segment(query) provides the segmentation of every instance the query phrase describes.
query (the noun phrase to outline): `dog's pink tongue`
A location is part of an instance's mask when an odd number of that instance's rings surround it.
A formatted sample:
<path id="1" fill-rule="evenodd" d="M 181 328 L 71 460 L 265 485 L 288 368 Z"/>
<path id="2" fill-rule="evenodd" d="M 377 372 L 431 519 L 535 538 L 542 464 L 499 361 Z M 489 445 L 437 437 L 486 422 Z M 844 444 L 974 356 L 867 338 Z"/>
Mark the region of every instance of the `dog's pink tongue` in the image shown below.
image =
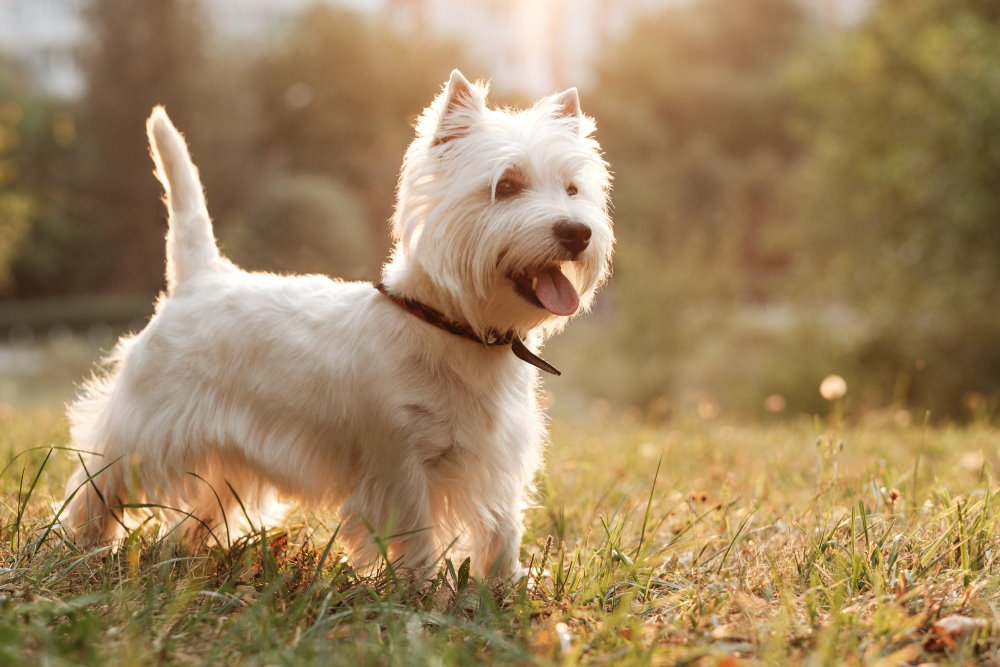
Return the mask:
<path id="1" fill-rule="evenodd" d="M 535 287 L 535 295 L 541 303 L 547 310 L 556 315 L 566 316 L 574 314 L 579 306 L 579 297 L 573 285 L 557 266 L 538 275 Z"/>

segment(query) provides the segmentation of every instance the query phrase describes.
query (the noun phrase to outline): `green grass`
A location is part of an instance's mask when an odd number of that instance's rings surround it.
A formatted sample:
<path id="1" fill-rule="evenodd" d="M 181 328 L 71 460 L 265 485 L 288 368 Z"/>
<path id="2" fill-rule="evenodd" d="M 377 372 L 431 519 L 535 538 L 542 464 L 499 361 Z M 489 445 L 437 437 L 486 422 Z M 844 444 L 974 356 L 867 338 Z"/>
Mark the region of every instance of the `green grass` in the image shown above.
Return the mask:
<path id="1" fill-rule="evenodd" d="M 994 484 L 1000 451 L 1000 431 L 987 424 L 959 428 L 903 426 L 876 416 L 860 424 L 838 425 L 833 420 L 747 425 L 694 421 L 652 427 L 633 417 L 595 419 L 585 425 L 556 421 L 537 504 L 530 512 L 523 556 L 533 565 L 530 581 L 513 587 L 471 579 L 464 563 L 445 563 L 429 586 L 417 587 L 386 574 L 364 578 L 352 571 L 335 541 L 332 517 L 297 513 L 286 527 L 240 540 L 230 549 L 185 553 L 150 527 L 129 537 L 116 552 L 80 553 L 51 520 L 73 462 L 69 453 L 49 448 L 67 444 L 66 426 L 58 410 L 6 408 L 0 414 L 0 599 L 0 664 L 498 664 L 920 664 L 966 664 L 999 659 L 996 606 L 999 502 Z M 953 613 L 987 622 L 945 648 L 933 641 L 932 623 Z"/>

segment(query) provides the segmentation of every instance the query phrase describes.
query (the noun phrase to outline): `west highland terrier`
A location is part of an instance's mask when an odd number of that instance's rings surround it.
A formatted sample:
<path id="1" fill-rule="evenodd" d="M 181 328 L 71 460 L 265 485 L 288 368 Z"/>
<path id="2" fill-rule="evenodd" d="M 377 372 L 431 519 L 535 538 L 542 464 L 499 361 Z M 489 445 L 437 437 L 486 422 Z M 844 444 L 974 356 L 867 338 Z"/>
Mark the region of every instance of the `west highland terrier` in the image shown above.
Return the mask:
<path id="1" fill-rule="evenodd" d="M 278 498 L 331 506 L 341 519 L 339 536 L 358 567 L 377 562 L 376 535 L 399 568 L 428 569 L 447 552 L 471 555 L 476 573 L 511 578 L 519 575 L 523 517 L 541 460 L 546 425 L 537 403 L 538 369 L 559 373 L 535 355 L 542 341 L 587 307 L 609 272 L 614 234 L 608 212 L 609 173 L 574 89 L 545 98 L 524 111 L 487 109 L 485 85 L 469 83 L 456 69 L 436 100 L 422 114 L 402 166 L 391 229 L 395 245 L 380 284 L 339 282 L 323 276 L 284 276 L 243 271 L 218 253 L 200 179 L 184 141 L 162 108 L 155 108 L 146 124 L 157 175 L 165 188 L 169 222 L 166 244 L 166 290 L 144 330 L 120 340 L 101 373 L 94 375 L 69 409 L 73 444 L 80 452 L 80 468 L 68 484 L 66 519 L 80 544 L 90 547 L 119 538 L 140 507 L 156 506 L 179 522 L 188 539 L 221 541 L 243 516 L 251 523 L 273 520 Z"/>

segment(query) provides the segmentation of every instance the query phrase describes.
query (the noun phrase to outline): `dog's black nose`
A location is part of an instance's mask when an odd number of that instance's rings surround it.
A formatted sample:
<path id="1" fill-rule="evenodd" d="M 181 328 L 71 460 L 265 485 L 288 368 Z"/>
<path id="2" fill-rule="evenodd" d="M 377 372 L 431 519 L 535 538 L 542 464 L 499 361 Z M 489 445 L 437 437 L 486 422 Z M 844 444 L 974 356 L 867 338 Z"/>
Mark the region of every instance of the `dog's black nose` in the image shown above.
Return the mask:
<path id="1" fill-rule="evenodd" d="M 562 246 L 571 253 L 574 258 L 587 248 L 593 231 L 585 224 L 571 220 L 559 220 L 553 227 L 554 234 Z"/>

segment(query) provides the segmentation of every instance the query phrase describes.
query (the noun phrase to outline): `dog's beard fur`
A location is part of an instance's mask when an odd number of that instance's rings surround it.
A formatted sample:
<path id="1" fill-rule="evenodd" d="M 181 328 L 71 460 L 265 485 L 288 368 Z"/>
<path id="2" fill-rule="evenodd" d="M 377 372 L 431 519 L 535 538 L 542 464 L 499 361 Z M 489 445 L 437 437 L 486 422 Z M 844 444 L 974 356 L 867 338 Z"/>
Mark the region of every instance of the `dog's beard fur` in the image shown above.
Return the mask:
<path id="1" fill-rule="evenodd" d="M 340 535 L 358 567 L 375 563 L 373 533 L 389 537 L 389 558 L 414 571 L 431 566 L 448 551 L 471 554 L 478 573 L 516 577 L 523 516 L 540 462 L 545 424 L 536 404 L 537 372 L 504 347 L 492 348 L 459 338 L 415 318 L 365 283 L 342 283 L 319 276 L 280 276 L 242 271 L 218 254 L 197 173 L 181 137 L 159 107 L 147 122 L 157 173 L 165 188 L 170 221 L 167 243 L 167 292 L 145 330 L 124 339 L 69 409 L 74 447 L 82 451 L 80 468 L 69 484 L 66 520 L 86 547 L 113 540 L 133 521 L 123 504 L 158 504 L 165 519 L 180 520 L 187 539 L 227 541 L 237 530 L 281 519 L 277 497 L 329 506 L 340 514 Z M 485 86 L 469 84 L 457 70 L 419 122 L 417 135 L 405 156 L 392 226 L 395 246 L 382 281 L 392 293 L 420 301 L 480 333 L 511 331 L 535 347 L 569 319 L 555 310 L 585 311 L 609 271 L 613 234 L 607 212 L 608 172 L 574 89 L 542 100 L 531 109 L 515 112 L 487 109 Z M 568 221 L 590 237 L 567 242 L 554 229 Z M 547 297 L 531 280 L 551 280 Z"/>

